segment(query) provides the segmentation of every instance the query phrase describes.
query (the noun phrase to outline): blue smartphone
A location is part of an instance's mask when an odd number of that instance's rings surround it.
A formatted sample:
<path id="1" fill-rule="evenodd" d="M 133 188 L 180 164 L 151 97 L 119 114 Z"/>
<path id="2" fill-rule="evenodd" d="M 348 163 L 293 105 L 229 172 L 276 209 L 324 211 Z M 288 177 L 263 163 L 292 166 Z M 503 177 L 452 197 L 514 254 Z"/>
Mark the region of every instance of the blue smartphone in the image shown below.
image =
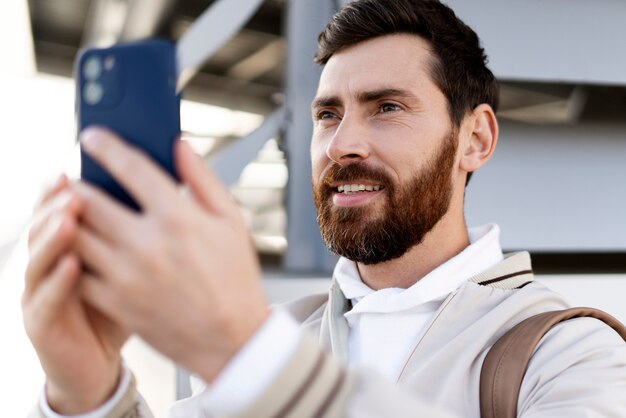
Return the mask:
<path id="1" fill-rule="evenodd" d="M 92 124 L 108 128 L 132 144 L 142 149 L 176 179 L 173 157 L 173 147 L 180 134 L 180 97 L 176 91 L 177 76 L 174 44 L 165 40 L 149 40 L 116 45 L 108 48 L 93 48 L 82 51 L 77 58 L 75 65 L 77 126 L 79 132 Z M 136 210 L 142 210 L 125 190 L 99 165 L 81 149 L 81 178 L 103 189 L 123 203 Z"/>

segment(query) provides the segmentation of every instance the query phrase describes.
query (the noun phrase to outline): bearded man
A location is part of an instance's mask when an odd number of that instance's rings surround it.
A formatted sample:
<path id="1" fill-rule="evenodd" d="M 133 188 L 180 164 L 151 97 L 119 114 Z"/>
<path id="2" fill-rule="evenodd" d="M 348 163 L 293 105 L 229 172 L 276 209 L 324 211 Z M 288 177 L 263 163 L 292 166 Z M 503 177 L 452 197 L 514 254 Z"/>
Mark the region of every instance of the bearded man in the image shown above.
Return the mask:
<path id="1" fill-rule="evenodd" d="M 324 66 L 312 110 L 314 129 L 311 147 L 313 191 L 322 235 L 330 250 L 340 255 L 329 294 L 314 295 L 270 311 L 259 286 L 260 270 L 245 227 L 226 191 L 182 141 L 175 148 L 178 174 L 191 193 L 181 197 L 174 183 L 141 154 L 108 132 L 90 129 L 82 134 L 83 147 L 118 179 L 144 209 L 142 213 L 132 213 L 86 183 L 71 184 L 63 178 L 43 196 L 31 233 L 31 253 L 24 297 L 25 325 L 48 377 L 36 414 L 47 418 L 89 413 L 89 417 L 151 417 L 136 391 L 130 371 L 122 363 L 119 350 L 130 333 L 135 333 L 170 358 L 194 373 L 201 380 L 193 396 L 172 406 L 170 417 L 480 417 L 478 383 L 483 358 L 496 340 L 517 323 L 534 314 L 568 306 L 558 295 L 534 281 L 528 253 L 502 254 L 496 224 L 467 230 L 463 214 L 464 193 L 470 174 L 490 160 L 498 140 L 497 85 L 475 33 L 446 6 L 434 0 L 363 0 L 350 3 L 338 12 L 320 36 L 316 60 Z M 616 333 L 596 320 L 582 318 L 555 327 L 542 340 L 531 361 L 519 395 L 518 417 L 626 417 L 626 347 Z"/>

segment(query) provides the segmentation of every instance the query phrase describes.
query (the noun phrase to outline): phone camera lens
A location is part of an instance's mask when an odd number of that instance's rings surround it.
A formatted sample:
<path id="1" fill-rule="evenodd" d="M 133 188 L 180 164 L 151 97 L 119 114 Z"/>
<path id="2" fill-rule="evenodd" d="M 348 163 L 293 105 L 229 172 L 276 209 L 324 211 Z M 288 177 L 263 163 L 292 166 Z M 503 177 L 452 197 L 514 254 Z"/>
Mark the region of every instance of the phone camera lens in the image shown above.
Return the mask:
<path id="1" fill-rule="evenodd" d="M 101 76 L 102 70 L 102 64 L 100 58 L 96 56 L 92 56 L 87 59 L 83 67 L 83 72 L 84 78 L 91 81 L 95 80 Z"/>
<path id="2" fill-rule="evenodd" d="M 104 90 L 100 83 L 93 82 L 89 82 L 84 85 L 83 91 L 83 98 L 85 102 L 90 105 L 95 105 L 99 103 L 103 98 Z"/>

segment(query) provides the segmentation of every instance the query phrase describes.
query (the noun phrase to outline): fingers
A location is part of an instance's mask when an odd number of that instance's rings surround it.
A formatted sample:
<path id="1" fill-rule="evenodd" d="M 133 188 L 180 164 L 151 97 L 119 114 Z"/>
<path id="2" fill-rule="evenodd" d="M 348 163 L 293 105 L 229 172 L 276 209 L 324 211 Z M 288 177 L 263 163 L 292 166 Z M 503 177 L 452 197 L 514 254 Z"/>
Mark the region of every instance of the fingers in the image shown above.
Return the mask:
<path id="1" fill-rule="evenodd" d="M 80 263 L 77 257 L 68 253 L 58 261 L 45 281 L 42 282 L 38 288 L 36 293 L 31 293 L 32 297 L 30 304 L 36 316 L 50 318 L 50 313 L 58 311 L 68 298 L 69 294 L 73 291 L 80 272 Z M 29 297 L 25 294 L 25 300 L 29 300 Z"/>
<path id="2" fill-rule="evenodd" d="M 36 204 L 34 209 L 36 209 L 45 204 L 52 197 L 60 191 L 69 185 L 69 180 L 65 174 L 60 174 L 54 182 L 50 185 L 44 188 L 42 194 Z"/>
<path id="3" fill-rule="evenodd" d="M 84 207 L 82 211 L 81 218 L 82 223 L 105 240 L 109 242 L 115 242 L 122 234 L 121 233 L 128 230 L 131 223 L 135 220 L 137 215 L 123 206 L 99 189 L 84 182 L 78 182 L 73 185 L 73 190 L 81 197 Z"/>
<path id="4" fill-rule="evenodd" d="M 85 228 L 79 228 L 77 234 L 76 243 L 74 248 L 76 252 L 80 257 L 84 266 L 85 266 L 91 271 L 95 272 L 96 276 L 111 270 L 111 261 L 116 259 L 113 248 L 89 230 Z"/>
<path id="5" fill-rule="evenodd" d="M 192 194 L 199 204 L 206 209 L 217 212 L 220 214 L 226 214 L 232 211 L 235 204 L 229 192 L 213 172 L 209 170 L 204 161 L 198 156 L 193 151 L 186 141 L 178 141 L 175 146 L 175 163 L 178 174 L 182 182 L 188 186 Z"/>
<path id="6" fill-rule="evenodd" d="M 25 295 L 30 295 L 41 283 L 56 263 L 59 258 L 67 251 L 77 231 L 77 224 L 75 219 L 70 215 L 62 213 L 54 221 L 50 220 L 44 229 L 30 247 L 29 260 L 25 275 Z"/>
<path id="7" fill-rule="evenodd" d="M 81 134 L 81 144 L 84 150 L 94 159 L 106 169 L 139 204 L 142 208 L 155 210 L 166 207 L 177 195 L 177 186 L 172 178 L 143 152 L 123 141 L 111 132 L 98 128 L 87 128 Z"/>
<path id="8" fill-rule="evenodd" d="M 118 299 L 111 287 L 107 285 L 90 272 L 83 272 L 80 276 L 80 280 L 78 284 L 78 290 L 81 298 L 89 305 L 109 318 L 116 323 L 119 323 L 121 311 L 118 307 Z"/>
<path id="9" fill-rule="evenodd" d="M 94 324 L 100 330 L 102 335 L 100 338 L 101 345 L 111 358 L 112 357 L 117 356 L 121 348 L 130 336 L 130 333 L 125 330 L 121 325 L 115 322 L 98 310 L 92 307 L 92 305 L 87 305 L 85 311 L 90 323 Z"/>
<path id="10" fill-rule="evenodd" d="M 77 195 L 66 187 L 70 184 L 65 184 L 60 189 L 50 193 L 46 196 L 42 197 L 40 206 L 36 209 L 29 231 L 29 243 L 31 244 L 35 241 L 42 231 L 50 221 L 53 216 L 63 213 L 77 218 L 83 206 L 81 200 Z"/>

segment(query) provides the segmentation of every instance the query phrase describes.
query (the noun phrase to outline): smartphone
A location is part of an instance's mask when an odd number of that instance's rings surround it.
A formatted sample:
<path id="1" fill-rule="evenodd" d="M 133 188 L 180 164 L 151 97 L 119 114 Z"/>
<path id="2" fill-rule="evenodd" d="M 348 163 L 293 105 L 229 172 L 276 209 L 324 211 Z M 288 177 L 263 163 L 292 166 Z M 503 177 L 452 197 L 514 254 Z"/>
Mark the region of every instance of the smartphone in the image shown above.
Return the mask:
<path id="1" fill-rule="evenodd" d="M 108 128 L 130 143 L 140 148 L 177 180 L 173 159 L 173 147 L 180 135 L 180 97 L 176 91 L 177 76 L 174 44 L 165 40 L 148 40 L 115 45 L 108 48 L 94 48 L 83 50 L 75 61 L 77 133 L 89 126 L 96 125 Z M 123 203 L 136 210 L 142 210 L 131 196 L 100 166 L 81 149 L 81 178 L 101 188 Z"/>

